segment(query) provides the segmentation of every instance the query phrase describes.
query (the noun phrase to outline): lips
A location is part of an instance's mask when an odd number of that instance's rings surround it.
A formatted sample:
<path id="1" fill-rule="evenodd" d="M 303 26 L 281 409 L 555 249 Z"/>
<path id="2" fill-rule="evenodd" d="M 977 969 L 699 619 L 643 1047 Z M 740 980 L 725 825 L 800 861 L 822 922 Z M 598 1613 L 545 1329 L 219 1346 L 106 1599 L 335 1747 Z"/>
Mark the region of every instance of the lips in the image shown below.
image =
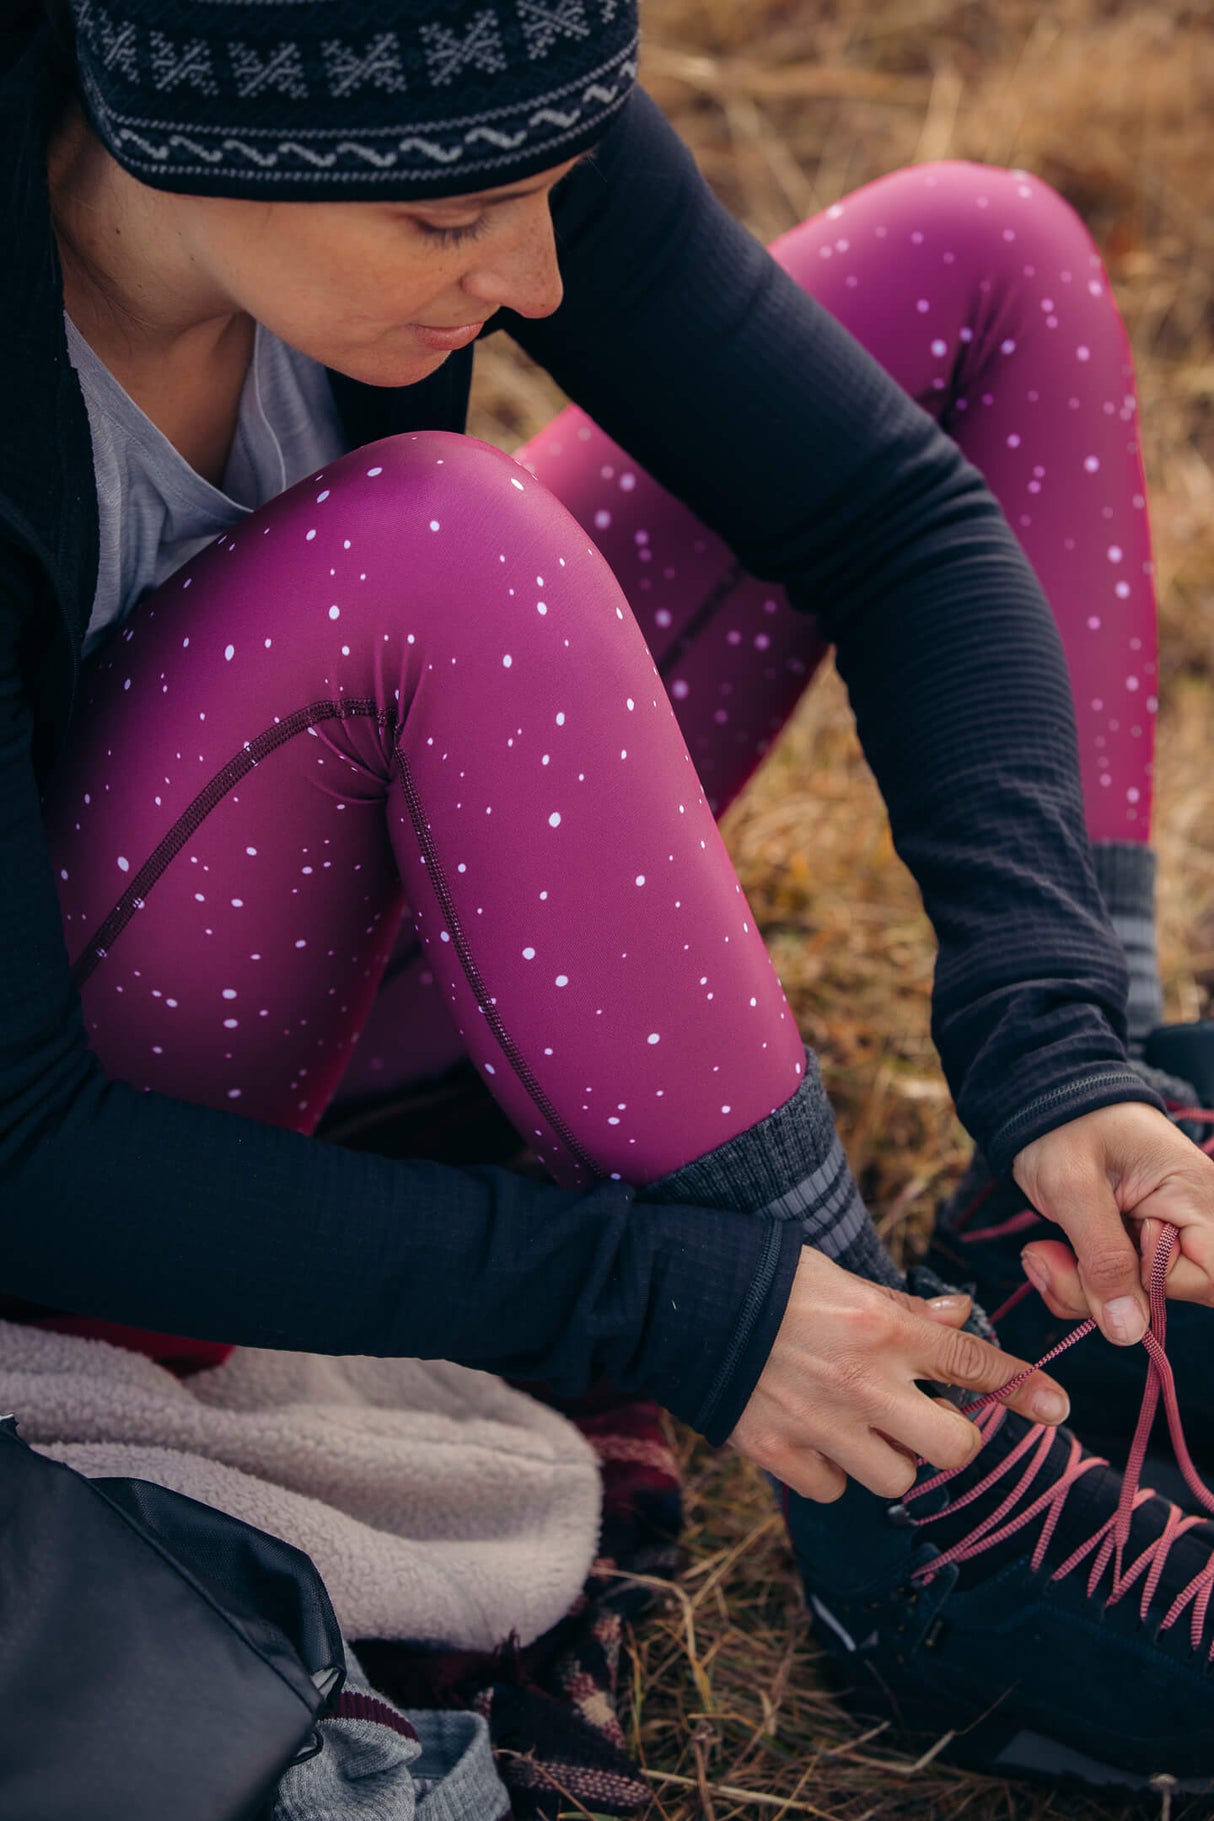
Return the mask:
<path id="1" fill-rule="evenodd" d="M 453 351 L 469 345 L 477 336 L 484 326 L 483 320 L 453 328 L 434 327 L 420 324 L 409 325 L 415 336 L 422 345 L 437 351 Z"/>

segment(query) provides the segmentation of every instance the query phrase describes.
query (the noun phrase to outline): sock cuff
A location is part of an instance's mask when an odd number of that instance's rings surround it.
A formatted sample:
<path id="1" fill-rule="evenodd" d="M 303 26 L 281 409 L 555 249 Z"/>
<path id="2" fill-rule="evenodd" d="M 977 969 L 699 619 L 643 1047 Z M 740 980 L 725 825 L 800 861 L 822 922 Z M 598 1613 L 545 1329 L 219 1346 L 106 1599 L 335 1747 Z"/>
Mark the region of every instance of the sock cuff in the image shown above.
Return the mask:
<path id="1" fill-rule="evenodd" d="M 826 1096 L 816 1058 L 807 1049 L 804 1076 L 791 1098 L 767 1117 L 707 1153 L 645 1187 L 645 1200 L 683 1203 L 724 1210 L 748 1209 L 781 1212 L 773 1205 L 825 1165 L 834 1176 L 837 1138 L 832 1110 Z M 786 1217 L 796 1217 L 792 1208 Z"/>
<path id="2" fill-rule="evenodd" d="M 1095 872 L 1102 899 L 1113 921 L 1119 925 L 1124 921 L 1142 920 L 1154 927 L 1155 901 L 1156 854 L 1147 843 L 1104 841 L 1091 844 Z"/>

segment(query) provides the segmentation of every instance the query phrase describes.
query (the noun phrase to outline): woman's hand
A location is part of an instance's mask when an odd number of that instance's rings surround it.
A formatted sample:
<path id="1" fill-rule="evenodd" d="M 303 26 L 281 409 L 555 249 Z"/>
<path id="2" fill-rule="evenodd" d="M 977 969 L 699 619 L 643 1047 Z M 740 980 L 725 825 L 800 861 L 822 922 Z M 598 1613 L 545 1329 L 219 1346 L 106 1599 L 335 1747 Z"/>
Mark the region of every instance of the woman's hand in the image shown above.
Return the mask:
<path id="1" fill-rule="evenodd" d="M 803 1496 L 826 1503 L 842 1495 L 848 1474 L 882 1498 L 899 1499 L 914 1483 L 919 1455 L 940 1469 L 965 1466 L 981 1446 L 980 1430 L 946 1399 L 930 1397 L 915 1385 L 918 1379 L 985 1392 L 997 1390 L 1025 1367 L 1025 1363 L 958 1329 L 970 1313 L 970 1298 L 959 1294 L 928 1301 L 873 1284 L 846 1271 L 809 1247 L 802 1253 L 786 1312 L 766 1367 L 729 1442 Z M 1067 1395 L 1056 1382 L 1037 1372 L 1020 1386 L 1007 1403 L 1034 1421 L 1060 1423 L 1068 1412 Z"/>
<path id="2" fill-rule="evenodd" d="M 1035 1241 L 1022 1254 L 1026 1273 L 1055 1315 L 1073 1320 L 1092 1315 L 1107 1338 L 1120 1345 L 1136 1342 L 1146 1330 L 1149 1308 L 1144 1289 L 1162 1223 L 1177 1225 L 1181 1238 L 1166 1281 L 1169 1297 L 1214 1305 L 1214 1163 L 1159 1111 L 1142 1103 L 1122 1103 L 1094 1111 L 1053 1130 L 1023 1149 L 1014 1160 L 1013 1177 L 1039 1212 L 1062 1227 L 1074 1250 L 1055 1240 Z"/>

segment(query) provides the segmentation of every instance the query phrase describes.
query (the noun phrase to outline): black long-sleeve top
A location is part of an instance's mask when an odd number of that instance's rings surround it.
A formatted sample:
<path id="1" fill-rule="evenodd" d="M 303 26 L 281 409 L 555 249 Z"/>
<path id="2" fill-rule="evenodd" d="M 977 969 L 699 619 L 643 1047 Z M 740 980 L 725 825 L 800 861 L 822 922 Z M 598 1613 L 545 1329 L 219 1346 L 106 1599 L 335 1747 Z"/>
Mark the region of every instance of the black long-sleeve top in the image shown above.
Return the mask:
<path id="1" fill-rule="evenodd" d="M 779 1326 L 798 1256 L 797 1230 L 746 1214 L 654 1205 L 620 1182 L 575 1194 L 498 1171 L 379 1159 L 109 1080 L 89 1047 L 68 967 L 38 796 L 66 736 L 97 565 L 97 509 L 86 414 L 64 341 L 62 288 L 44 179 L 49 93 L 41 38 L 0 34 L 0 866 L 0 1289 L 21 1298 L 160 1331 L 260 1346 L 448 1358 L 577 1390 L 603 1371 L 621 1388 L 645 1391 L 721 1440 L 744 1408 Z M 748 571 L 781 584 L 835 644 L 866 752 L 939 939 L 933 1030 L 962 1118 L 1001 1171 L 1028 1140 L 1077 1115 L 1118 1100 L 1158 1101 L 1128 1068 L 1123 1046 L 1124 963 L 1100 905 L 1086 847 L 1068 680 L 1052 616 L 992 495 L 953 444 L 715 201 L 677 137 L 640 91 L 553 203 L 566 300 L 551 318 L 505 325 L 605 429 L 727 541 Z M 374 390 L 331 375 L 350 445 L 393 431 L 464 428 L 471 350 L 413 388 Z"/>

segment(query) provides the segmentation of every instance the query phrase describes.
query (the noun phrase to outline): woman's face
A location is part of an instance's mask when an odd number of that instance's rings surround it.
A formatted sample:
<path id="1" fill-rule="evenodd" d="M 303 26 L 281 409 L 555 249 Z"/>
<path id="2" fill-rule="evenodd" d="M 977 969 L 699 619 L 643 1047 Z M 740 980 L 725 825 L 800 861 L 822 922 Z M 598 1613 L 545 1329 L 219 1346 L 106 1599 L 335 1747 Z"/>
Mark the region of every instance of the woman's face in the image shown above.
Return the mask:
<path id="1" fill-rule="evenodd" d="M 433 373 L 452 349 L 470 343 L 484 322 L 504 307 L 533 318 L 554 312 L 562 298 L 550 211 L 551 189 L 580 162 L 575 159 L 517 184 L 465 196 L 426 202 L 271 202 L 175 196 L 171 203 L 179 244 L 198 280 L 220 301 L 255 318 L 297 350 L 357 380 L 380 386 L 408 386 Z"/>

